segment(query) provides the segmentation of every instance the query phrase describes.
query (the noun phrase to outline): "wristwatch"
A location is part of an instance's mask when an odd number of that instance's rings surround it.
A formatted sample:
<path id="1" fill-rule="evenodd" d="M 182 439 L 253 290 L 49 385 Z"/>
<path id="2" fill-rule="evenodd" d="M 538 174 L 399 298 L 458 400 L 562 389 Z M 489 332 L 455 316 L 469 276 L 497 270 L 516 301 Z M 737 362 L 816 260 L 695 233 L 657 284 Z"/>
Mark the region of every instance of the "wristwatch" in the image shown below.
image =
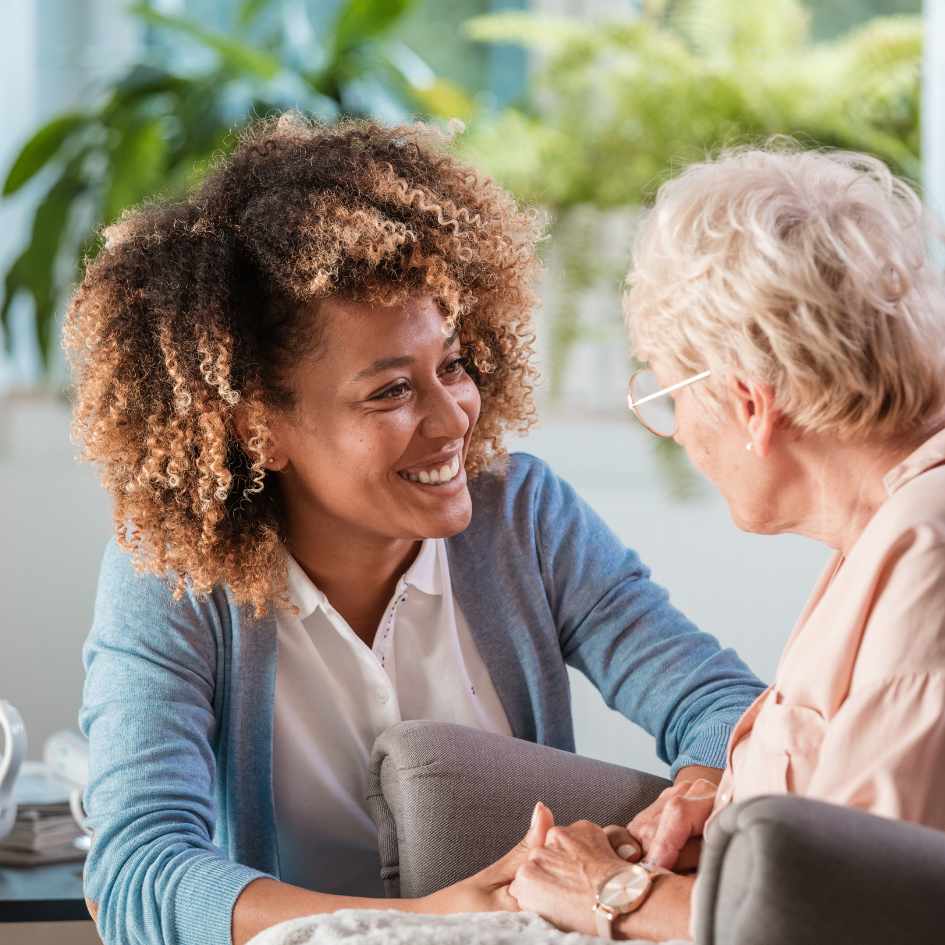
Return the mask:
<path id="1" fill-rule="evenodd" d="M 612 921 L 619 916 L 634 912 L 641 907 L 649 895 L 658 876 L 669 873 L 669 871 L 643 862 L 626 865 L 603 882 L 597 894 L 593 908 L 596 930 L 599 937 L 609 940 L 613 939 Z"/>

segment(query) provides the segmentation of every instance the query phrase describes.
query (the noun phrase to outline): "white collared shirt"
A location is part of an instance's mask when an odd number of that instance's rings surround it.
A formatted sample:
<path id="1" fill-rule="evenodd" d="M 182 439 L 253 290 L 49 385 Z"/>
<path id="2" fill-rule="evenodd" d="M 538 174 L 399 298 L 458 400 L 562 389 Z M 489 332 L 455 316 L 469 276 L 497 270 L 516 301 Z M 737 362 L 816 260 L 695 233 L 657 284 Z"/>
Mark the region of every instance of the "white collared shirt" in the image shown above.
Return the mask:
<path id="1" fill-rule="evenodd" d="M 384 730 L 403 720 L 430 719 L 461 724 L 496 733 L 511 734 L 509 722 L 452 591 L 445 540 L 427 538 L 411 567 L 400 579 L 370 648 L 361 640 L 291 556 L 287 559 L 289 595 L 300 611 L 297 616 L 280 609 L 277 614 L 278 656 L 274 712 L 273 783 L 282 880 L 320 892 L 383 897 L 375 827 L 366 805 L 369 760 L 374 741 Z"/>

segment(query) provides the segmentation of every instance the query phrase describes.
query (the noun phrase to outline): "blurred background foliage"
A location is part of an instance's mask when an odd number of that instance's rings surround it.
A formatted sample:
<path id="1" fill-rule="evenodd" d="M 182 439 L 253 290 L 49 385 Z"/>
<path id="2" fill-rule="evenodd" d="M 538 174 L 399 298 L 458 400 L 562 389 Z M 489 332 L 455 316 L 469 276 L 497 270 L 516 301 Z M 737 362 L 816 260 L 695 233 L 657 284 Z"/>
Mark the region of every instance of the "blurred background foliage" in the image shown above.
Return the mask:
<path id="1" fill-rule="evenodd" d="M 308 5 L 274 0 L 240 0 L 227 22 L 215 28 L 189 16 L 164 13 L 147 3 L 132 4 L 130 12 L 152 36 L 140 61 L 98 92 L 94 106 L 61 114 L 42 126 L 24 145 L 6 175 L 2 196 L 13 196 L 43 172 L 51 181 L 36 207 L 27 244 L 5 273 L 0 321 L 10 344 L 9 316 L 14 299 L 22 293 L 32 298 L 36 341 L 42 365 L 50 369 L 63 296 L 75 280 L 85 259 L 96 251 L 98 230 L 128 208 L 155 194 L 172 195 L 182 192 L 201 176 L 214 155 L 234 143 L 234 131 L 253 117 L 295 108 L 328 122 L 345 115 L 390 121 L 471 115 L 476 105 L 459 85 L 442 77 L 395 32 L 417 5 L 413 0 L 347 0 L 337 5 L 326 23 L 314 22 Z"/>
<path id="2" fill-rule="evenodd" d="M 601 212 L 633 212 L 648 201 L 663 180 L 681 166 L 726 146 L 762 141 L 774 134 L 789 134 L 805 144 L 871 151 L 884 159 L 898 172 L 916 181 L 920 176 L 919 112 L 923 22 L 916 16 L 877 17 L 843 34 L 819 41 L 813 37 L 810 10 L 798 0 L 768 0 L 762 5 L 739 0 L 686 0 L 672 3 L 650 0 L 636 20 L 593 23 L 522 12 L 480 17 L 467 23 L 468 33 L 478 41 L 510 43 L 527 48 L 536 64 L 526 99 L 517 106 L 478 115 L 460 142 L 464 155 L 524 199 L 549 208 L 558 283 L 550 325 L 548 370 L 552 400 L 562 396 L 572 347 L 586 335 L 582 296 L 603 280 L 612 286 L 614 297 L 613 342 L 620 338 L 618 290 L 628 257 L 607 253 L 597 233 L 610 234 Z"/>
<path id="3" fill-rule="evenodd" d="M 9 315 L 14 299 L 26 295 L 33 303 L 36 345 L 47 373 L 54 355 L 63 300 L 89 254 L 95 254 L 99 227 L 153 194 L 173 195 L 189 186 L 250 118 L 293 107 L 329 121 L 341 115 L 370 116 L 389 121 L 461 117 L 468 129 L 457 141 L 459 152 L 527 201 L 549 210 L 552 290 L 546 299 L 549 356 L 546 370 L 552 399 L 562 393 L 574 344 L 594 334 L 600 341 L 621 343 L 618 294 L 634 218 L 662 180 L 681 165 L 721 147 L 786 132 L 808 144 L 870 150 L 913 179 L 919 178 L 919 83 L 923 30 L 918 16 L 870 16 L 874 13 L 917 12 L 920 0 L 771 0 L 755 5 L 740 0 L 642 0 L 638 16 L 593 23 L 518 9 L 476 17 L 484 9 L 525 6 L 524 2 L 385 0 L 341 0 L 313 5 L 302 0 L 238 0 L 213 6 L 214 16 L 170 14 L 141 1 L 130 8 L 149 38 L 137 63 L 88 98 L 92 105 L 57 116 L 27 140 L 8 171 L 2 194 L 8 198 L 38 179 L 44 182 L 24 248 L 4 273 L 0 320 L 9 346 Z M 584 294 L 603 285 L 612 298 L 610 321 L 587 322 Z"/>

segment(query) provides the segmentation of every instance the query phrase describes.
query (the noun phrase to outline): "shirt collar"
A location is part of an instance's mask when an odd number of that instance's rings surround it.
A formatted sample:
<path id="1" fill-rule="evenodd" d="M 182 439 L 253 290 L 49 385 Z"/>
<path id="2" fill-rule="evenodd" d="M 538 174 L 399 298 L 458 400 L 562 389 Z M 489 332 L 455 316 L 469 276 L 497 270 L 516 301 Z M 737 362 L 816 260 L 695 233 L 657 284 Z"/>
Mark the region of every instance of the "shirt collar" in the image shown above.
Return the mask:
<path id="1" fill-rule="evenodd" d="M 327 599 L 324 594 L 313 582 L 291 554 L 286 549 L 288 591 L 290 600 L 299 610 L 299 619 L 304 620 L 308 617 L 317 609 L 326 605 Z"/>
<path id="2" fill-rule="evenodd" d="M 403 582 L 430 596 L 441 596 L 443 592 L 443 567 L 445 552 L 445 542 L 441 539 L 428 538 L 423 541 L 419 553 L 403 577 Z M 286 549 L 287 569 L 287 584 L 290 601 L 299 609 L 299 619 L 304 620 L 317 609 L 326 607 L 329 603 L 327 597 L 313 582 L 291 554 Z"/>
<path id="3" fill-rule="evenodd" d="M 426 538 L 423 542 L 419 553 L 404 576 L 404 582 L 431 596 L 440 596 L 443 592 L 443 576 L 442 557 L 445 553 L 445 543 L 443 539 L 436 539 Z"/>
<path id="4" fill-rule="evenodd" d="M 883 478 L 883 482 L 887 495 L 891 495 L 916 477 L 930 469 L 945 462 L 945 429 L 941 429 L 929 438 L 904 460 L 887 473 Z"/>

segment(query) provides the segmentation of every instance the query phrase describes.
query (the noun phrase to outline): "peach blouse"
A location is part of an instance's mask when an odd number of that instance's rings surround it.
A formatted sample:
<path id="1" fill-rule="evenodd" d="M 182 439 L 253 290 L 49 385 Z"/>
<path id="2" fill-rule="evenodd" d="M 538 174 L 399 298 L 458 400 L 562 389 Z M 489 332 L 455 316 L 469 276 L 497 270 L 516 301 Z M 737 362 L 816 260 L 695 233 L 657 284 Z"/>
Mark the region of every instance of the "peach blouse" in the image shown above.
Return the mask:
<path id="1" fill-rule="evenodd" d="M 726 805 L 762 794 L 793 793 L 945 829 L 945 429 L 928 440 L 884 478 L 887 497 L 845 558 L 839 554 L 830 562 L 791 635 L 779 663 L 775 681 L 746 712 L 733 731 L 713 816 Z"/>

